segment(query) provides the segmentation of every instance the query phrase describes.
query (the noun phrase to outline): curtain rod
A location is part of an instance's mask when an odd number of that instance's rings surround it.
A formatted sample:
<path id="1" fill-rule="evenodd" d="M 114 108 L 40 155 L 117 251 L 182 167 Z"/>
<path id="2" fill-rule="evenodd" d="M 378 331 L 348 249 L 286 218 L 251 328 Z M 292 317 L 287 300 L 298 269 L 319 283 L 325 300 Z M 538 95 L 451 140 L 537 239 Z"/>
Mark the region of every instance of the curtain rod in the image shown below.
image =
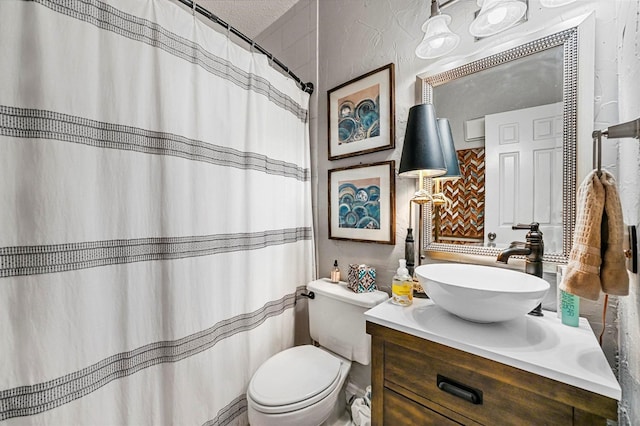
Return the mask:
<path id="1" fill-rule="evenodd" d="M 301 89 L 302 90 L 307 93 L 312 94 L 314 90 L 314 86 L 312 82 L 304 82 L 286 66 L 284 64 L 256 42 L 208 10 L 202 7 L 196 3 L 195 6 L 192 0 L 176 0 L 178 1 L 191 9 L 198 12 L 213 22 L 220 25 L 243 40 L 253 48 L 265 55 L 286 73 L 297 82 Z"/>

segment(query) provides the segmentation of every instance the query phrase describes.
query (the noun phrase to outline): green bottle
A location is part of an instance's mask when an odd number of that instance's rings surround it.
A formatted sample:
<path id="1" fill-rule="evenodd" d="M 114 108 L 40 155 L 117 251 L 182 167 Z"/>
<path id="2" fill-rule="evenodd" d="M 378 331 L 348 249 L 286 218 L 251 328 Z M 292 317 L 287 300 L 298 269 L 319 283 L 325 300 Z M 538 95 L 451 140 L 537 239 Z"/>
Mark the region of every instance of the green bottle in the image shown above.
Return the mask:
<path id="1" fill-rule="evenodd" d="M 579 327 L 579 315 L 580 297 L 564 291 L 565 290 L 560 290 L 561 304 L 561 320 L 563 324 L 575 327 Z"/>

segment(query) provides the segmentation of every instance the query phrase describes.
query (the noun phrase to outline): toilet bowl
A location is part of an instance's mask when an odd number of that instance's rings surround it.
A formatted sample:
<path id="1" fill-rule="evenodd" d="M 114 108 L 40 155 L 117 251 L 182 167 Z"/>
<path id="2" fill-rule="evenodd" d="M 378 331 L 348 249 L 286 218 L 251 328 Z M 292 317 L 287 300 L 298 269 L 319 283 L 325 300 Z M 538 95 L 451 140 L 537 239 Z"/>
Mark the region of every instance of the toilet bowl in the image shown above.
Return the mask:
<path id="1" fill-rule="evenodd" d="M 306 345 L 291 348 L 276 354 L 261 365 L 252 378 L 247 391 L 247 396 L 249 423 L 253 426 L 279 426 L 320 425 L 334 413 L 351 365 L 350 361 L 316 346 Z"/>
<path id="2" fill-rule="evenodd" d="M 353 361 L 366 366 L 370 363 L 370 336 L 366 334 L 365 311 L 389 299 L 385 292 L 355 293 L 347 288 L 345 283 L 334 284 L 321 278 L 308 284 L 307 289 L 315 294 L 315 298 L 309 300 L 309 326 L 310 336 L 319 346 L 307 345 L 290 348 L 276 354 L 265 361 L 252 376 L 246 393 L 249 422 L 252 426 L 318 426 L 329 419 L 338 418 L 344 409 L 342 394 Z"/>

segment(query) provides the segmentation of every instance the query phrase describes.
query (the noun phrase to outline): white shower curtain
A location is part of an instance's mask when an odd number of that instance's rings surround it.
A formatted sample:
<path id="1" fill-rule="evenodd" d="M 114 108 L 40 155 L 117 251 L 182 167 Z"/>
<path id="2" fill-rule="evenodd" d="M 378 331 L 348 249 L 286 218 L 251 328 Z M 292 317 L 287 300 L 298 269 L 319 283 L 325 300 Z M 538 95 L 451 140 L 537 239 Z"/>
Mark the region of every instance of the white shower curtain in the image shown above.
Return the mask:
<path id="1" fill-rule="evenodd" d="M 245 389 L 253 372 L 267 357 L 293 344 L 295 300 L 314 273 L 308 134 L 308 95 L 270 66 L 264 56 L 250 53 L 171 0 L 0 0 L 0 421 L 8 424 L 93 425 L 106 424 L 188 425 L 246 423 Z"/>

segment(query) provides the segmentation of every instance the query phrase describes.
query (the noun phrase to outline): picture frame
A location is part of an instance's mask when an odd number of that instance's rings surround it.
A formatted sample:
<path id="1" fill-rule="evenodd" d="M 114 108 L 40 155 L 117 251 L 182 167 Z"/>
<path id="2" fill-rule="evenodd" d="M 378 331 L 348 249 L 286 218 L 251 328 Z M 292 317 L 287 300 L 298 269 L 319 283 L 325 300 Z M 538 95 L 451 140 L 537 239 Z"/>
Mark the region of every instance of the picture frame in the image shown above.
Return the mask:
<path id="1" fill-rule="evenodd" d="M 364 164 L 328 170 L 329 239 L 386 244 L 395 244 L 395 160 Z"/>
<path id="2" fill-rule="evenodd" d="M 328 160 L 335 160 L 373 152 L 395 148 L 395 65 L 391 63 L 351 80 L 332 89 L 327 92 L 328 100 L 327 106 L 328 118 Z"/>

